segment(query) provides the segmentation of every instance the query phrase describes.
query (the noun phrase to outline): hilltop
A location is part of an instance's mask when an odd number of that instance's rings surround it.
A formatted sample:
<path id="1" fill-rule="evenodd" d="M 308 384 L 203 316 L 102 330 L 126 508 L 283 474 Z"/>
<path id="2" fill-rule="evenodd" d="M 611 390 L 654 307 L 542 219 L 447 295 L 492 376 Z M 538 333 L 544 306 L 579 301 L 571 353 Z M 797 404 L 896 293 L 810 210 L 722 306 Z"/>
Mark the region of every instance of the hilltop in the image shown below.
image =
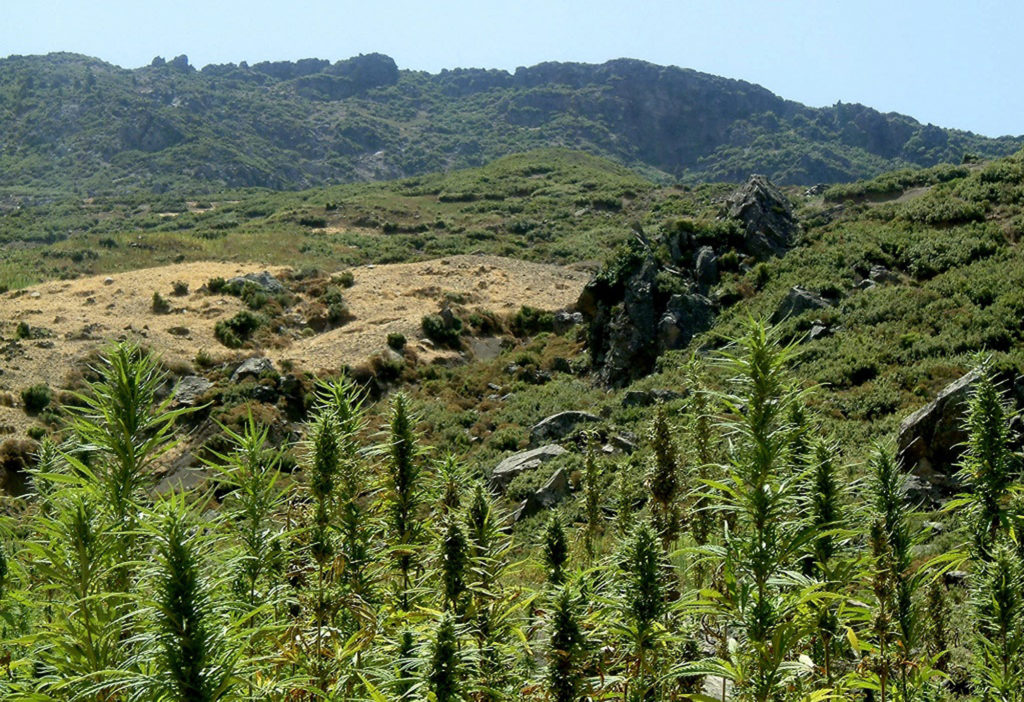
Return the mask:
<path id="1" fill-rule="evenodd" d="M 600 64 L 546 63 L 514 71 L 459 69 L 433 74 L 400 69 L 390 57 L 374 53 L 332 63 L 325 60 L 208 65 L 197 71 L 184 56 L 129 70 L 80 55 L 62 53 L 43 56 L 13 56 L 0 61 L 0 188 L 16 195 L 75 191 L 80 195 L 200 191 L 256 186 L 277 189 L 299 189 L 345 182 L 392 179 L 486 164 L 507 154 L 554 145 L 582 150 L 625 164 L 658 181 L 738 181 L 757 171 L 780 183 L 806 184 L 842 182 L 873 176 L 895 168 L 960 161 L 966 153 L 987 157 L 1010 154 L 1023 144 L 1019 137 L 992 138 L 920 123 L 910 117 L 849 103 L 814 109 L 780 97 L 759 86 L 680 68 L 623 59 Z"/>

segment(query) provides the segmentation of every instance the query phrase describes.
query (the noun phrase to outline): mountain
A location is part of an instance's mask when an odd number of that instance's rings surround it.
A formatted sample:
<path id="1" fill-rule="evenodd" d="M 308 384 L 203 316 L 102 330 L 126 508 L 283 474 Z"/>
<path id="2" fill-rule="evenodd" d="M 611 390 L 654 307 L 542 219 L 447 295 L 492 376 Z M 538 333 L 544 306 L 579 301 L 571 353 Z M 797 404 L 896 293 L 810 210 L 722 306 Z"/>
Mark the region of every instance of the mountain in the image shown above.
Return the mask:
<path id="1" fill-rule="evenodd" d="M 622 59 L 601 64 L 545 63 L 514 71 L 459 69 L 433 74 L 399 69 L 391 58 L 375 53 L 332 63 L 324 60 L 209 65 L 198 71 L 182 56 L 131 71 L 82 55 L 60 53 L 43 56 L 13 56 L 0 61 L 0 187 L 9 193 L 76 192 L 81 194 L 194 191 L 247 186 L 294 189 L 354 181 L 387 179 L 485 164 L 501 156 L 540 147 L 563 146 L 605 156 L 661 181 L 738 181 L 757 171 L 782 184 L 834 183 L 875 176 L 890 169 L 960 161 L 966 153 L 985 157 L 1009 154 L 1024 144 L 1021 137 L 990 138 L 920 123 L 909 117 L 854 104 L 812 108 L 784 99 L 759 86 L 684 69 Z"/>

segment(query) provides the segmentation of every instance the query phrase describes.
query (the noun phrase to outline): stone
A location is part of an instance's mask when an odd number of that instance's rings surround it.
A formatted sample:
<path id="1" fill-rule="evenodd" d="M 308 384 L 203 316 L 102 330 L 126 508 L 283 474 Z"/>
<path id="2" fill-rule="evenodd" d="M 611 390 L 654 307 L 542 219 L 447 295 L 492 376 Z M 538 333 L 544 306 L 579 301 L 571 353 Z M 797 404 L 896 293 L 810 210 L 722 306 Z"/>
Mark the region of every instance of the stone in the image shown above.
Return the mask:
<path id="1" fill-rule="evenodd" d="M 567 453 L 566 449 L 554 444 L 550 444 L 526 451 L 517 453 L 505 458 L 493 469 L 489 481 L 489 487 L 493 492 L 503 493 L 514 478 L 524 473 L 534 470 L 547 461 Z"/>
<path id="2" fill-rule="evenodd" d="M 584 323 L 584 318 L 581 312 L 571 312 L 562 310 L 555 313 L 553 320 L 553 331 L 560 335 Z"/>
<path id="3" fill-rule="evenodd" d="M 876 287 L 876 282 L 868 278 L 865 278 L 854 285 L 853 288 L 855 290 L 862 291 L 869 290 Z"/>
<path id="4" fill-rule="evenodd" d="M 189 375 L 181 378 L 177 384 L 174 391 L 173 398 L 175 403 L 181 405 L 194 405 L 199 399 L 203 395 L 214 386 L 214 383 L 201 376 Z"/>
<path id="5" fill-rule="evenodd" d="M 675 400 L 684 398 L 685 394 L 666 389 L 653 389 L 651 390 L 630 390 L 624 393 L 621 403 L 623 407 L 641 407 L 650 406 L 658 402 L 669 402 Z"/>
<path id="6" fill-rule="evenodd" d="M 254 357 L 245 360 L 238 366 L 231 376 L 230 380 L 234 383 L 247 376 L 259 377 L 265 372 L 274 370 L 273 363 L 268 358 L 262 357 Z"/>
<path id="7" fill-rule="evenodd" d="M 574 431 L 580 424 L 591 423 L 600 421 L 599 417 L 590 413 L 581 411 L 565 411 L 548 417 L 537 423 L 531 428 L 530 441 L 530 446 L 537 446 L 543 443 L 562 439 Z"/>
<path id="8" fill-rule="evenodd" d="M 725 215 L 742 223 L 745 233 L 744 250 L 759 259 L 782 255 L 791 244 L 798 229 L 798 225 L 786 196 L 763 175 L 751 175 L 747 182 L 731 195 L 725 202 Z"/>
<path id="9" fill-rule="evenodd" d="M 808 336 L 808 339 L 812 341 L 832 335 L 832 331 L 830 327 L 819 323 L 817 323 L 812 326 Z"/>
<path id="10" fill-rule="evenodd" d="M 717 257 L 710 246 L 704 246 L 699 249 L 695 259 L 694 271 L 697 282 L 706 287 L 714 285 L 719 281 L 719 274 L 717 262 Z"/>
<path id="11" fill-rule="evenodd" d="M 794 286 L 780 303 L 773 315 L 771 321 L 776 324 L 788 318 L 798 316 L 806 311 L 831 308 L 832 304 L 820 295 L 800 286 Z"/>
<path id="12" fill-rule="evenodd" d="M 685 348 L 694 336 L 711 328 L 714 320 L 714 304 L 707 298 L 698 294 L 672 295 L 665 310 L 658 323 L 658 347 L 661 351 Z"/>
<path id="13" fill-rule="evenodd" d="M 899 276 L 884 266 L 880 265 L 874 265 L 869 271 L 868 278 L 878 284 L 893 283 L 901 282 Z"/>
<path id="14" fill-rule="evenodd" d="M 627 454 L 633 454 L 638 448 L 638 441 L 636 436 L 630 432 L 622 432 L 609 437 L 608 445 L 617 450 Z"/>
<path id="15" fill-rule="evenodd" d="M 228 280 L 228 284 L 237 285 L 253 284 L 263 291 L 268 293 L 275 294 L 286 292 L 285 286 L 275 277 L 267 271 L 262 271 L 258 273 L 252 273 L 242 276 L 234 277 Z"/>
<path id="16" fill-rule="evenodd" d="M 183 337 L 187 337 L 190 335 L 190 331 L 187 327 L 181 326 L 173 326 L 167 329 L 169 334 L 176 336 Z"/>
<path id="17" fill-rule="evenodd" d="M 923 481 L 943 497 L 949 497 L 956 493 L 958 485 L 955 475 L 957 471 L 957 463 L 963 451 L 963 444 L 968 437 L 963 425 L 966 414 L 966 401 L 980 376 L 977 371 L 971 371 L 946 387 L 930 402 L 904 419 L 900 424 L 897 441 L 897 454 L 905 470 Z"/>
<path id="18" fill-rule="evenodd" d="M 115 282 L 113 278 L 108 276 L 104 278 L 103 283 L 105 285 L 111 285 Z"/>
<path id="19" fill-rule="evenodd" d="M 530 495 L 517 506 L 513 513 L 513 522 L 519 522 L 545 509 L 550 509 L 570 495 L 571 489 L 568 478 L 564 468 L 558 468 L 542 488 Z"/>

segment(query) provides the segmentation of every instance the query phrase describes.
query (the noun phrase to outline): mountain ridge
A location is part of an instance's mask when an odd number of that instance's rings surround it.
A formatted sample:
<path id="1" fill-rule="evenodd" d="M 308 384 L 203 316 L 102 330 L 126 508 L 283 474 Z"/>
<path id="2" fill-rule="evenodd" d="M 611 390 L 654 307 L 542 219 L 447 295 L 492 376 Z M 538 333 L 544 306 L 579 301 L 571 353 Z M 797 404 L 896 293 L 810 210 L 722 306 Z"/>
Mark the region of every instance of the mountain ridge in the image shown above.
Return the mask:
<path id="1" fill-rule="evenodd" d="M 0 62 L 0 188 L 75 190 L 88 194 L 108 190 L 198 190 L 248 186 L 295 189 L 342 182 L 386 179 L 481 165 L 506 154 L 553 145 L 579 149 L 610 158 L 660 181 L 740 181 L 753 171 L 787 184 L 846 182 L 898 168 L 959 161 L 968 153 L 985 157 L 1009 154 L 1024 144 L 1021 137 L 989 138 L 918 122 L 911 117 L 847 103 L 817 109 L 783 98 L 753 83 L 631 59 L 617 59 L 600 64 L 546 62 L 510 72 L 498 69 L 450 69 L 436 74 L 400 69 L 387 55 L 368 54 L 332 63 L 323 59 L 191 66 L 184 55 L 131 70 L 77 54 L 59 53 L 42 56 L 10 56 Z"/>

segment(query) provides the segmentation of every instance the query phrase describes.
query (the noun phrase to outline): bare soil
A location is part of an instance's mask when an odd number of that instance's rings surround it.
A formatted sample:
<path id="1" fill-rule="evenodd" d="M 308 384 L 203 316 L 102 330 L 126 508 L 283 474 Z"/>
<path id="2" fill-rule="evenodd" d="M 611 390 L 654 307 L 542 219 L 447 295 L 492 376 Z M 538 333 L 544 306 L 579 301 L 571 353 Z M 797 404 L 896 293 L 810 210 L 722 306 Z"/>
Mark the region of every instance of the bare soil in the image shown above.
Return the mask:
<path id="1" fill-rule="evenodd" d="M 162 356 L 168 365 L 190 364 L 201 348 L 216 357 L 266 355 L 278 365 L 287 358 L 298 368 L 317 372 L 338 370 L 345 365 L 355 365 L 385 348 L 388 333 L 403 333 L 421 360 L 426 362 L 455 353 L 437 350 L 421 338 L 420 323 L 424 315 L 438 312 L 445 299 L 454 299 L 464 306 L 508 315 L 525 304 L 549 311 L 568 307 L 576 300 L 588 276 L 580 270 L 490 256 L 464 255 L 416 263 L 366 266 L 353 269 L 355 284 L 343 293 L 354 320 L 338 328 L 317 334 L 296 328 L 276 337 L 275 348 L 228 350 L 213 337 L 214 324 L 244 308 L 235 297 L 208 294 L 199 290 L 212 277 L 226 278 L 264 270 L 280 276 L 285 269 L 258 265 L 214 262 L 185 263 L 67 281 L 55 281 L 0 295 L 0 354 L 0 435 L 23 431 L 32 421 L 21 408 L 20 390 L 43 382 L 56 389 L 68 386 L 75 368 L 97 348 L 116 339 L 134 339 Z M 151 310 L 154 290 L 172 305 L 169 314 L 156 314 Z M 32 338 L 15 340 L 18 322 L 26 322 L 32 331 Z M 175 281 L 187 282 L 190 292 L 184 296 L 171 295 Z"/>

